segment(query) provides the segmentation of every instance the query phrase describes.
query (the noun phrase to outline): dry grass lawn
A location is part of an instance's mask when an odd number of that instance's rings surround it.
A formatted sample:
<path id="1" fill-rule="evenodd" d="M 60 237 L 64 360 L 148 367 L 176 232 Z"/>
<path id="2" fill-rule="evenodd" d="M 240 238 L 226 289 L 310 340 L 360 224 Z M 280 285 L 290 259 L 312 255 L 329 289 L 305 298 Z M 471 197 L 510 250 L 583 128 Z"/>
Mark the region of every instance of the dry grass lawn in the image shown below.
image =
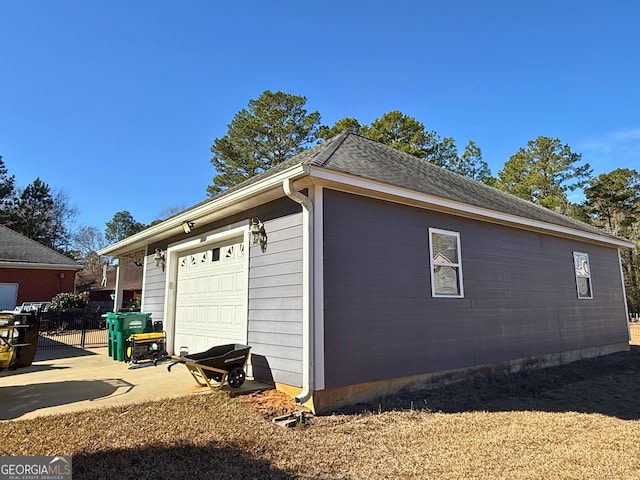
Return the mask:
<path id="1" fill-rule="evenodd" d="M 403 395 L 327 416 L 312 419 L 306 428 L 285 429 L 268 422 L 251 401 L 230 398 L 224 394 L 214 393 L 108 409 L 0 423 L 0 455 L 73 455 L 74 479 L 195 479 L 208 478 L 241 479 L 408 479 L 640 479 L 640 347 L 633 346 L 631 352 L 540 371 L 508 376 L 485 377 L 417 394 Z M 640 325 L 632 325 L 634 345 L 640 345 Z"/>

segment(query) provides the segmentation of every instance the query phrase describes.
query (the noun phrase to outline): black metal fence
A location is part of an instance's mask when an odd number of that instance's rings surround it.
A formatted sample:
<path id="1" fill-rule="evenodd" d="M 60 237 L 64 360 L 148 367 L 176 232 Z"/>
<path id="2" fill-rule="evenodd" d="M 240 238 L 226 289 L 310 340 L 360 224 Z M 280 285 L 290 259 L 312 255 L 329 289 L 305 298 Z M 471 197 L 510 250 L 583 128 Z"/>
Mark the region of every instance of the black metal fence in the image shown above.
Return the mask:
<path id="1" fill-rule="evenodd" d="M 39 312 L 39 334 L 38 349 L 49 349 L 70 347 L 93 348 L 107 346 L 107 336 L 105 312 L 96 308 L 90 309 L 67 310 L 63 312 Z"/>

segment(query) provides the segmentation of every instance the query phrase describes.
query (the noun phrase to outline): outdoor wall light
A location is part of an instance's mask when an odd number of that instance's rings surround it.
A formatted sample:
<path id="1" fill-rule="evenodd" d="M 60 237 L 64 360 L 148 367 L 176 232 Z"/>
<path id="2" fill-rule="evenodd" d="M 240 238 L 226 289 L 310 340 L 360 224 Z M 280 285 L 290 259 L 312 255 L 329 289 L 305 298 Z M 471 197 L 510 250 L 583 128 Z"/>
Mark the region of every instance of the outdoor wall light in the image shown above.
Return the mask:
<path id="1" fill-rule="evenodd" d="M 195 224 L 195 222 L 191 221 L 186 221 L 181 224 L 181 225 L 185 234 L 190 234 Z"/>
<path id="2" fill-rule="evenodd" d="M 166 261 L 165 260 L 165 254 L 161 249 L 157 248 L 156 248 L 154 257 L 153 257 L 156 262 L 156 267 L 162 267 L 162 270 L 164 273 Z"/>
<path id="3" fill-rule="evenodd" d="M 262 252 L 266 252 L 267 242 L 267 235 L 265 230 L 264 225 L 257 217 L 253 217 L 250 221 L 249 226 L 249 234 L 250 244 L 253 246 L 260 245 Z"/>

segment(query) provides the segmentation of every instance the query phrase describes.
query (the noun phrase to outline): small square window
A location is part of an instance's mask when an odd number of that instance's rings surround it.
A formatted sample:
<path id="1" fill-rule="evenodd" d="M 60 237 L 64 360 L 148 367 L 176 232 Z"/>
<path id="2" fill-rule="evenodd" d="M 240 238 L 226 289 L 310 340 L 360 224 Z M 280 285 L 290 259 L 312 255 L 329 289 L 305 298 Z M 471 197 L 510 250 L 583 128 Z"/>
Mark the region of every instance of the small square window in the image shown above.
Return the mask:
<path id="1" fill-rule="evenodd" d="M 439 297 L 460 298 L 464 297 L 461 255 L 460 248 L 460 236 L 458 232 L 453 232 L 429 228 L 429 237 L 431 280 L 432 297 Z"/>
<path id="2" fill-rule="evenodd" d="M 590 271 L 589 258 L 587 253 L 573 252 L 574 264 L 577 292 L 579 299 L 592 299 L 593 296 Z"/>

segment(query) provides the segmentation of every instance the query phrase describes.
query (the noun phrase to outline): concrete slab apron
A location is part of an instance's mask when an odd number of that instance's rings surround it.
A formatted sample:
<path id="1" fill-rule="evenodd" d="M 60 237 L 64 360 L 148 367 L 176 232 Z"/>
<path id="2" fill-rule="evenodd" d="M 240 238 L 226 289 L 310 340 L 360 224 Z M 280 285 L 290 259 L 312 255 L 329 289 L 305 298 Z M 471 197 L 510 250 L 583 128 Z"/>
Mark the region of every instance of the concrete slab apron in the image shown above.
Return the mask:
<path id="1" fill-rule="evenodd" d="M 0 420 L 26 419 L 44 415 L 74 412 L 117 405 L 125 405 L 164 398 L 168 398 L 197 393 L 210 393 L 211 389 L 199 387 L 184 365 L 175 365 L 169 373 L 164 363 L 154 367 L 152 363 L 129 369 L 127 364 L 112 360 L 107 354 L 107 348 L 88 350 L 74 349 L 39 351 L 34 362 L 30 367 L 11 372 L 4 371 L 0 373 Z M 252 381 L 247 380 L 242 389 L 250 389 Z"/>

